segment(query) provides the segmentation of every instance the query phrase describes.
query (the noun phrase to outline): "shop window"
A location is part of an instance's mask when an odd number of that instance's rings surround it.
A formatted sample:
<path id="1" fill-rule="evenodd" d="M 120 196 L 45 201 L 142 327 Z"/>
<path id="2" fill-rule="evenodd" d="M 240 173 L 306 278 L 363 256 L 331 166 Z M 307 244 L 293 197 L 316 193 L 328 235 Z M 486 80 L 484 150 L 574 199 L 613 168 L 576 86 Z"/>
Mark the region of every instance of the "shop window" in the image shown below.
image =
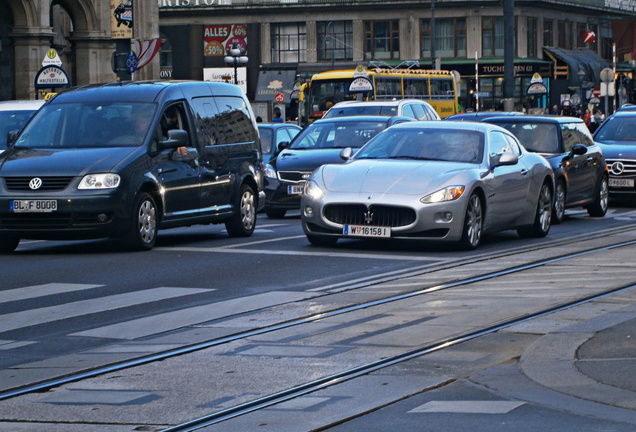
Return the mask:
<path id="1" fill-rule="evenodd" d="M 317 48 L 319 61 L 346 60 L 353 60 L 353 25 L 352 21 L 331 21 L 327 22 L 317 22 L 317 33 L 318 41 Z"/>
<path id="2" fill-rule="evenodd" d="M 435 56 L 445 58 L 466 57 L 466 22 L 464 18 L 458 18 L 454 19 L 435 19 L 435 36 L 434 41 L 435 45 Z M 431 37 L 432 24 L 430 19 L 421 20 L 421 27 L 420 31 L 421 35 L 422 58 L 432 57 L 432 48 L 431 44 L 433 41 Z"/>
<path id="3" fill-rule="evenodd" d="M 365 35 L 365 57 L 369 60 L 378 60 L 399 59 L 399 20 L 392 20 L 388 21 L 364 21 Z"/>
<path id="4" fill-rule="evenodd" d="M 279 63 L 295 63 L 306 62 L 307 43 L 306 24 L 298 22 L 296 23 L 271 24 L 271 52 L 272 62 Z"/>

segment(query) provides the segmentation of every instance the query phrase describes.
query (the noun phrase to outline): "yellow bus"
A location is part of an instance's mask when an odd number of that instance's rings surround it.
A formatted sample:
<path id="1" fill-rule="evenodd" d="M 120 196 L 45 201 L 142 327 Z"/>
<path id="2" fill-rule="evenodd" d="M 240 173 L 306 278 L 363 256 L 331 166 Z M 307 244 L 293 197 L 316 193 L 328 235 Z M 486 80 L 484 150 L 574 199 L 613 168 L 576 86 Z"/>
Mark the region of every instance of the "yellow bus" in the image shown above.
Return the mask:
<path id="1" fill-rule="evenodd" d="M 313 75 L 310 81 L 301 86 L 299 97 L 299 119 L 302 126 L 319 118 L 335 103 L 347 100 L 371 100 L 415 98 L 424 100 L 433 106 L 442 119 L 458 112 L 458 96 L 457 87 L 458 77 L 455 72 L 440 70 L 377 68 L 367 69 L 359 67 L 354 70 L 337 70 L 318 73 Z"/>

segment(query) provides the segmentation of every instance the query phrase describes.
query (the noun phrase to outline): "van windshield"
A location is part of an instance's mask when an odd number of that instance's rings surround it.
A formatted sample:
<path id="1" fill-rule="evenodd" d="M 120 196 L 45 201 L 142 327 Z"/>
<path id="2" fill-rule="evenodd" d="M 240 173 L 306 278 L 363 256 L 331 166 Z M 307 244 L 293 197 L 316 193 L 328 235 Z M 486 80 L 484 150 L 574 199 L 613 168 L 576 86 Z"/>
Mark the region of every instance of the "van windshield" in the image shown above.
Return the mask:
<path id="1" fill-rule="evenodd" d="M 81 102 L 77 103 L 64 103 L 45 105 L 35 116 L 30 124 L 23 131 L 14 145 L 18 147 L 45 149 L 66 148 L 130 147 L 143 145 L 156 109 L 156 105 L 151 103 L 125 102 L 102 103 L 94 102 Z"/>

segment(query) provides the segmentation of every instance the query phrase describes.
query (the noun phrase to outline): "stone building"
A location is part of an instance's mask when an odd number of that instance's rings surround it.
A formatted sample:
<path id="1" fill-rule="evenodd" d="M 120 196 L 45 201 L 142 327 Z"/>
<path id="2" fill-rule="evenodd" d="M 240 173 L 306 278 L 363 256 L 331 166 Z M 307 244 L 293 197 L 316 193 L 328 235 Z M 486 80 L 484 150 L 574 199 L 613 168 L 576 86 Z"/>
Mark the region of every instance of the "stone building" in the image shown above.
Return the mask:
<path id="1" fill-rule="evenodd" d="M 271 113 L 277 97 L 284 95 L 283 107 L 293 112 L 295 87 L 316 72 L 340 68 L 351 68 L 374 61 L 397 65 L 404 61 L 418 61 L 421 66 L 457 70 L 461 76 L 462 104 L 470 108 L 477 71 L 484 109 L 498 108 L 502 97 L 504 41 L 511 36 L 504 33 L 503 0 L 435 0 L 431 1 L 383 0 L 108 0 L 0 0 L 0 99 L 33 98 L 34 78 L 49 47 L 57 50 L 73 85 L 117 80 L 111 66 L 111 55 L 123 41 L 114 38 L 113 9 L 120 3 L 131 3 L 134 8 L 134 39 L 164 38 L 158 58 L 132 75 L 132 79 L 188 79 L 231 80 L 234 74 L 256 107 Z M 598 69 L 617 64 L 616 71 L 624 73 L 624 101 L 632 101 L 632 75 L 636 0 L 515 0 L 514 35 L 515 98 L 518 106 L 550 106 L 565 94 L 592 93 L 599 80 Z M 538 97 L 527 96 L 526 89 L 537 72 L 545 79 L 551 93 Z M 235 68 L 225 60 L 232 46 L 239 48 L 248 62 Z M 281 86 L 272 90 L 272 81 Z M 585 40 L 589 31 L 595 36 Z"/>

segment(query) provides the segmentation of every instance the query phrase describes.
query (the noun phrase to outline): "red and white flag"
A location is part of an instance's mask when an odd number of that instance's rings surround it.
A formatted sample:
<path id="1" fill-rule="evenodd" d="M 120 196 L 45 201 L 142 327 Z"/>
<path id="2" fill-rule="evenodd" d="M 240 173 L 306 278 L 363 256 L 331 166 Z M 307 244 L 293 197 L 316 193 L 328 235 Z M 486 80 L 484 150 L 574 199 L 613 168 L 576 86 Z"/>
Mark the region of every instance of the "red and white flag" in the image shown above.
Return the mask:
<path id="1" fill-rule="evenodd" d="M 157 38 L 155 39 L 144 40 L 136 39 L 133 40 L 134 48 L 138 58 L 138 62 L 137 69 L 140 69 L 149 63 L 154 57 L 159 50 L 161 46 L 162 42 L 162 38 Z"/>

